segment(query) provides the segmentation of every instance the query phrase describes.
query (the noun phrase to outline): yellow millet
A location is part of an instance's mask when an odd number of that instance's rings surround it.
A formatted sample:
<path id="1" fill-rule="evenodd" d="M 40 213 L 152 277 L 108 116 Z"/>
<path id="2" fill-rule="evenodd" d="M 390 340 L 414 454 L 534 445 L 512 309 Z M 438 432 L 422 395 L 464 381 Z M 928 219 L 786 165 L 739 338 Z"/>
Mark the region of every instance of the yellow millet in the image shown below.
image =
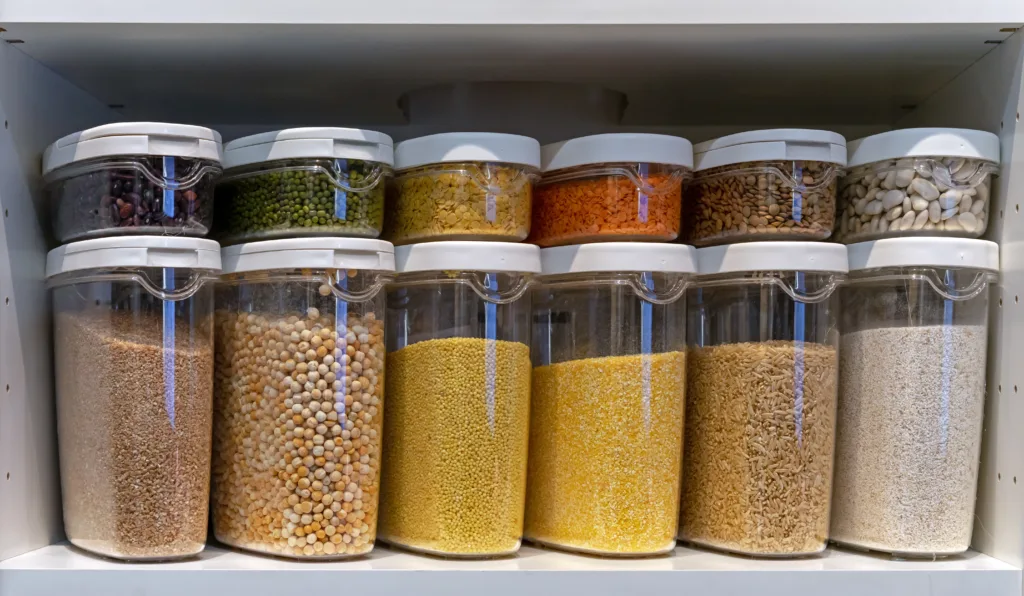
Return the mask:
<path id="1" fill-rule="evenodd" d="M 517 551 L 522 535 L 525 492 L 530 390 L 530 348 L 523 343 L 469 338 L 450 338 L 420 342 L 388 354 L 388 409 L 385 432 L 387 439 L 383 468 L 380 538 L 394 544 L 435 554 L 470 556 L 500 555 Z"/>

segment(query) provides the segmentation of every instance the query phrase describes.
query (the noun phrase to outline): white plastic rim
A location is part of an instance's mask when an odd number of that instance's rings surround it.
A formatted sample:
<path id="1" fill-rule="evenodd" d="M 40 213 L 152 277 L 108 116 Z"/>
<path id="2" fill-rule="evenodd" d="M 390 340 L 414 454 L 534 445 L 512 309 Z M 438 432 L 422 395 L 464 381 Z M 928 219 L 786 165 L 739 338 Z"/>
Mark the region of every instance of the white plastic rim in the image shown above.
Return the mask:
<path id="1" fill-rule="evenodd" d="M 999 268 L 999 251 L 997 243 L 976 239 L 933 237 L 906 237 L 885 239 L 848 245 L 849 262 L 850 272 L 889 267 L 924 267 L 977 269 L 998 272 Z"/>
<path id="2" fill-rule="evenodd" d="M 184 237 L 158 236 L 124 236 L 120 237 L 93 239 L 63 245 L 48 252 L 46 264 L 46 275 L 48 279 L 61 274 L 85 270 L 111 268 L 137 268 L 144 267 L 198 269 L 219 273 L 221 269 L 221 250 L 219 244 L 213 240 Z"/>
<path id="3" fill-rule="evenodd" d="M 393 142 L 390 136 L 376 131 L 348 128 L 294 128 L 248 136 L 227 143 L 224 148 L 224 168 L 232 168 L 259 163 L 288 159 L 314 158 L 333 159 L 349 159 L 375 162 L 394 166 L 394 153 Z"/>
<path id="4" fill-rule="evenodd" d="M 695 170 L 699 171 L 738 163 L 762 161 L 817 161 L 845 166 L 847 162 L 847 150 L 845 138 L 838 133 L 821 130 L 799 129 L 773 129 L 744 132 L 726 136 L 700 143 L 694 147 Z"/>
<path id="5" fill-rule="evenodd" d="M 697 249 L 698 270 L 700 275 L 712 275 L 726 273 L 741 273 L 767 271 L 788 271 L 838 273 L 847 273 L 849 268 L 846 245 L 820 242 L 752 242 Z"/>
<path id="6" fill-rule="evenodd" d="M 688 245 L 676 244 L 629 242 L 608 242 L 573 245 L 542 249 L 541 253 L 542 275 L 549 275 L 603 272 L 649 272 L 694 274 L 698 272 L 696 253 L 696 249 Z"/>
<path id="7" fill-rule="evenodd" d="M 990 132 L 968 129 L 946 128 L 912 128 L 885 132 L 856 140 L 849 143 L 848 148 L 849 157 L 848 166 L 853 167 L 885 160 L 913 157 L 955 157 L 979 159 L 999 164 L 1000 158 L 1000 148 L 998 136 Z"/>
<path id="8" fill-rule="evenodd" d="M 542 171 L 547 172 L 585 165 L 607 163 L 648 163 L 681 166 L 689 169 L 693 169 L 693 145 L 686 139 L 669 135 L 634 133 L 610 133 L 581 137 L 543 146 L 541 150 Z"/>
<path id="9" fill-rule="evenodd" d="M 395 250 L 393 245 L 386 241 L 370 239 L 317 237 L 261 241 L 230 246 L 222 249 L 223 275 L 245 272 L 302 269 L 330 269 L 365 270 L 393 272 L 395 268 Z"/>
<path id="10" fill-rule="evenodd" d="M 166 156 L 208 160 L 220 163 L 223 159 L 223 147 L 220 133 L 208 128 L 179 124 L 148 122 L 124 122 L 95 127 L 66 136 L 53 143 L 45 150 L 43 158 L 43 176 L 61 167 L 77 162 L 105 157 L 122 156 Z"/>
<path id="11" fill-rule="evenodd" d="M 397 273 L 405 273 L 435 271 L 468 271 L 526 273 L 541 274 L 541 260 L 539 247 L 528 244 L 501 242 L 469 241 L 440 241 L 402 246 L 395 248 L 396 268 Z"/>
<path id="12" fill-rule="evenodd" d="M 408 140 L 398 144 L 395 149 L 395 169 L 402 170 L 430 164 L 452 162 L 490 162 L 520 165 L 540 169 L 540 146 L 538 141 L 532 138 L 513 134 L 477 132 L 455 132 L 431 135 Z"/>

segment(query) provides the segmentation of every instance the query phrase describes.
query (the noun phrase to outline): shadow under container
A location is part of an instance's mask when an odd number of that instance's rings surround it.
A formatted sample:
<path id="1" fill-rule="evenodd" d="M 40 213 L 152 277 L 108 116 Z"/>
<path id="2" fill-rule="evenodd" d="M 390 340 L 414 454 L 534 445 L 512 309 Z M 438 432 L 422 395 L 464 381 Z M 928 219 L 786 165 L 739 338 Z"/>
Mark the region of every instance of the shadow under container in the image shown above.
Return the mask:
<path id="1" fill-rule="evenodd" d="M 838 413 L 836 472 L 830 539 L 847 546 L 887 552 L 902 557 L 933 557 L 962 553 L 969 548 L 972 533 L 984 415 L 990 286 L 998 276 L 998 245 L 982 240 L 919 237 L 887 239 L 849 245 L 851 277 L 842 290 L 840 381 L 841 398 Z"/>
<path id="2" fill-rule="evenodd" d="M 675 547 L 678 522 L 686 375 L 686 289 L 696 269 L 695 249 L 685 245 L 645 243 L 601 243 L 550 248 L 541 251 L 543 276 L 533 294 L 532 393 L 525 538 L 538 544 L 582 553 L 616 556 L 641 556 L 667 553 Z"/>
<path id="3" fill-rule="evenodd" d="M 214 184 L 221 173 L 222 149 L 220 134 L 210 129 L 188 125 L 140 122 L 108 124 L 72 134 L 57 141 L 46 149 L 43 159 L 44 183 L 54 235 L 60 244 L 94 238 L 128 235 L 162 235 L 204 237 L 209 233 L 213 222 Z"/>
<path id="4" fill-rule="evenodd" d="M 61 246 L 47 255 L 46 276 L 52 293 L 58 442 L 65 533 L 72 545 L 103 556 L 132 561 L 170 560 L 197 555 L 206 543 L 209 501 L 213 383 L 213 285 L 220 268 L 220 248 L 214 241 L 189 238 L 134 236 L 88 240 Z"/>
<path id="5" fill-rule="evenodd" d="M 386 187 L 393 174 L 393 143 L 389 136 L 375 131 L 345 128 L 297 128 L 255 135 L 230 142 L 225 147 L 225 176 L 218 185 L 215 235 L 224 245 L 272 239 L 315 236 L 340 236 L 377 238 L 383 230 Z"/>
<path id="6" fill-rule="evenodd" d="M 686 243 L 700 247 L 727 243 L 772 240 L 825 240 L 832 234 L 836 211 L 836 185 L 847 158 L 845 139 L 837 133 L 819 130 L 777 129 L 738 133 L 698 144 L 694 149 L 695 176 L 684 197 L 683 219 L 686 229 L 683 238 Z"/>
<path id="7" fill-rule="evenodd" d="M 396 248 L 398 279 L 388 290 L 388 410 L 385 431 L 388 440 L 384 451 L 380 538 L 392 545 L 417 552 L 448 557 L 483 558 L 514 554 L 520 547 L 523 529 L 530 399 L 530 287 L 533 276 L 540 272 L 539 249 L 534 245 L 489 242 L 438 242 Z"/>
<path id="8" fill-rule="evenodd" d="M 533 186 L 539 180 L 540 146 L 535 139 L 518 135 L 470 132 L 437 134 L 404 141 L 395 148 L 396 178 L 388 201 L 385 237 L 396 245 L 443 240 L 476 240 L 518 242 L 527 239 L 530 228 Z"/>
<path id="9" fill-rule="evenodd" d="M 838 287 L 847 273 L 847 253 L 843 245 L 802 242 L 762 242 L 698 249 L 699 278 L 688 299 L 687 331 L 689 339 L 684 460 L 679 539 L 695 544 L 745 555 L 775 557 L 810 555 L 824 551 L 829 534 L 838 374 Z"/>
<path id="10" fill-rule="evenodd" d="M 544 146 L 542 150 L 542 179 L 534 194 L 531 234 L 528 241 L 543 247 L 606 241 L 674 241 L 679 235 L 683 185 L 690 179 L 693 166 L 692 144 L 684 138 L 654 134 L 614 133 L 589 136 Z"/>
<path id="11" fill-rule="evenodd" d="M 245 550 L 298 559 L 339 559 L 366 554 L 374 548 L 378 513 L 384 380 L 384 285 L 393 279 L 394 255 L 391 244 L 378 240 L 339 238 L 304 238 L 255 242 L 224 248 L 224 274 L 217 288 L 216 382 L 212 510 L 214 534 L 220 542 Z"/>

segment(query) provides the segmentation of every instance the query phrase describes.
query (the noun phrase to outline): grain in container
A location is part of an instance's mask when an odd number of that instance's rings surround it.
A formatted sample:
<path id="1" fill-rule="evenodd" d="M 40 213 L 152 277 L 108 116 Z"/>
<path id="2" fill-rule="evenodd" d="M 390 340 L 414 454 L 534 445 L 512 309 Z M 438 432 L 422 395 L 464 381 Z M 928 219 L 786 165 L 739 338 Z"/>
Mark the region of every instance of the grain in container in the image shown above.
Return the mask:
<path id="1" fill-rule="evenodd" d="M 221 136 L 211 129 L 187 125 L 143 122 L 104 125 L 72 134 L 55 142 L 45 150 L 43 160 L 44 181 L 53 231 L 59 243 L 117 235 L 178 235 L 202 237 L 209 233 L 213 219 L 214 184 L 221 171 L 222 152 Z"/>
<path id="2" fill-rule="evenodd" d="M 819 130 L 778 129 L 738 133 L 698 144 L 694 149 L 696 177 L 684 197 L 685 242 L 698 246 L 762 240 L 825 240 L 831 235 L 835 219 L 837 179 L 846 163 L 846 140 L 837 133 Z"/>
<path id="3" fill-rule="evenodd" d="M 487 242 L 451 241 L 396 248 L 398 279 L 388 290 L 388 412 L 385 422 L 386 447 L 384 453 L 380 537 L 390 544 L 415 551 L 453 557 L 487 557 L 514 554 L 520 546 L 523 528 L 530 398 L 530 283 L 540 269 L 539 249 L 534 245 Z"/>
<path id="4" fill-rule="evenodd" d="M 541 251 L 543 276 L 533 294 L 533 373 L 525 535 L 528 540 L 562 549 L 600 555 L 636 556 L 666 553 L 675 547 L 678 522 L 686 368 L 686 288 L 697 267 L 694 248 L 685 245 L 648 243 L 600 243 L 549 248 Z"/>
<path id="5" fill-rule="evenodd" d="M 213 285 L 221 265 L 219 245 L 211 240 L 154 236 L 129 236 L 81 241 L 56 248 L 47 255 L 46 276 L 52 292 L 59 457 L 65 533 L 73 545 L 100 555 L 127 560 L 163 560 L 192 556 L 203 550 L 207 535 L 213 390 Z"/>
<path id="6" fill-rule="evenodd" d="M 929 557 L 962 553 L 970 546 L 979 467 L 986 380 L 986 359 L 990 285 L 998 279 L 998 245 L 968 238 L 891 238 L 849 245 L 851 277 L 842 291 L 842 316 L 840 350 L 840 397 L 837 428 L 836 469 L 831 538 L 844 545 L 893 553 L 902 557 Z"/>
<path id="7" fill-rule="evenodd" d="M 393 143 L 389 136 L 375 131 L 346 128 L 296 128 L 260 134 L 235 140 L 225 146 L 225 174 L 217 188 L 216 237 L 224 244 L 306 236 L 343 236 L 377 238 L 383 229 L 386 186 L 392 177 Z"/>
<path id="8" fill-rule="evenodd" d="M 688 298 L 687 334 L 689 338 L 687 399 L 680 538 L 691 543 L 746 555 L 773 557 L 808 555 L 823 551 L 827 542 L 832 480 L 836 407 L 839 285 L 847 273 L 847 254 L 843 245 L 806 242 L 761 242 L 698 249 L 699 278 Z"/>
<path id="9" fill-rule="evenodd" d="M 217 288 L 216 385 L 212 508 L 213 528 L 218 541 L 240 548 L 289 558 L 336 559 L 369 553 L 374 545 L 378 515 L 384 380 L 384 287 L 394 276 L 394 248 L 380 240 L 323 237 L 261 241 L 224 248 L 224 274 Z"/>
<path id="10" fill-rule="evenodd" d="M 654 134 L 617 133 L 588 136 L 544 146 L 542 150 L 542 180 L 535 190 L 530 242 L 543 247 L 603 241 L 673 241 L 679 236 L 683 184 L 690 178 L 693 167 L 693 151 L 691 143 L 683 138 Z"/>
<path id="11" fill-rule="evenodd" d="M 944 128 L 919 128 L 890 131 L 849 143 L 849 169 L 840 183 L 839 212 L 835 236 L 839 242 L 850 243 L 900 236 L 947 236 L 977 238 L 984 234 L 990 217 L 992 176 L 998 172 L 1000 157 L 999 139 L 995 134 L 976 130 Z"/>
<path id="12" fill-rule="evenodd" d="M 526 239 L 530 228 L 533 185 L 539 180 L 540 146 L 535 139 L 511 134 L 468 132 L 437 134 L 404 141 L 395 148 L 396 178 L 389 200 L 385 236 L 397 245 L 436 240 L 484 240 L 517 242 Z"/>

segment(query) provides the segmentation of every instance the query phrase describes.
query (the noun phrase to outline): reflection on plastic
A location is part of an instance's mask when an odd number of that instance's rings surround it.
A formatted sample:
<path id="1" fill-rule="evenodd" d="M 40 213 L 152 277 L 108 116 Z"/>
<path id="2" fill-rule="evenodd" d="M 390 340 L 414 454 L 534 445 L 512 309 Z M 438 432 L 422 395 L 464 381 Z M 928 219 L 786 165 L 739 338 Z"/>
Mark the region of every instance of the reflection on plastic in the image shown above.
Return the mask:
<path id="1" fill-rule="evenodd" d="M 162 303 L 163 345 L 163 368 L 165 384 L 165 405 L 171 428 L 175 428 L 175 394 L 176 390 L 175 365 L 175 302 L 164 299 Z M 175 284 L 175 268 L 164 268 L 162 272 L 163 278 L 163 291 L 168 292 L 173 292 Z"/>

